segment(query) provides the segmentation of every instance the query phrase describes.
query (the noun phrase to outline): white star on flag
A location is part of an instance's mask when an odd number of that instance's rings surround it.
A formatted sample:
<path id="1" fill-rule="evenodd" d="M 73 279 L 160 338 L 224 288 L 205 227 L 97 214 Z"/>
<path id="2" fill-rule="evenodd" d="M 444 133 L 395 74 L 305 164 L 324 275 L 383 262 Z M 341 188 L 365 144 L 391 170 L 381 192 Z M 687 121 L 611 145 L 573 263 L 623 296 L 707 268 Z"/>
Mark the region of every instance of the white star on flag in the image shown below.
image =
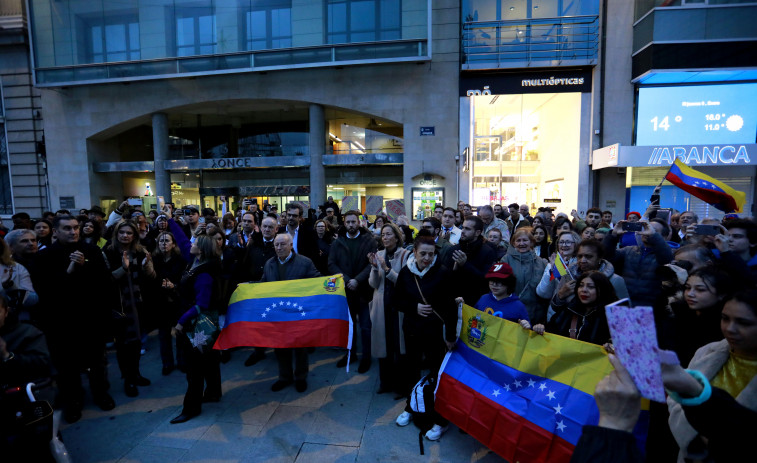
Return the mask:
<path id="1" fill-rule="evenodd" d="M 287 306 L 291 306 L 291 302 L 287 301 L 286 305 L 287 303 Z"/>
<path id="2" fill-rule="evenodd" d="M 495 389 L 492 393 L 493 396 L 497 397 L 501 394 L 499 389 Z"/>
<path id="3" fill-rule="evenodd" d="M 555 409 L 555 414 L 561 414 L 561 411 L 563 407 L 558 403 L 557 407 L 553 407 L 554 411 Z"/>
<path id="4" fill-rule="evenodd" d="M 522 384 L 519 380 L 515 380 L 514 383 L 514 385 L 517 389 L 517 387 L 521 387 L 522 385 Z"/>
<path id="5" fill-rule="evenodd" d="M 306 316 L 305 312 L 300 312 L 302 317 Z"/>
<path id="6" fill-rule="evenodd" d="M 550 390 L 547 395 L 547 396 L 549 399 L 550 400 L 555 399 L 555 394 L 554 392 Z"/>
<path id="7" fill-rule="evenodd" d="M 564 432 L 564 430 L 567 426 L 564 423 L 562 419 L 560 422 L 557 422 L 557 428 L 562 432 Z"/>
<path id="8" fill-rule="evenodd" d="M 265 310 L 266 312 L 270 312 L 271 308 L 269 307 L 268 306 Z"/>
<path id="9" fill-rule="evenodd" d="M 208 340 L 211 338 L 204 333 L 205 332 L 198 331 L 196 332 L 195 332 L 193 337 L 190 339 L 191 343 L 194 347 L 200 347 L 206 345 Z"/>
<path id="10" fill-rule="evenodd" d="M 539 389 L 541 391 L 543 391 L 546 387 L 546 383 L 544 382 L 540 384 Z"/>
<path id="11" fill-rule="evenodd" d="M 509 392 L 511 390 L 509 384 L 504 384 L 504 386 L 506 390 L 507 391 Z"/>
<path id="12" fill-rule="evenodd" d="M 265 318 L 267 315 L 267 313 L 263 313 L 261 314 L 262 318 Z"/>
<path id="13" fill-rule="evenodd" d="M 529 387 L 535 387 L 535 381 L 531 379 L 529 379 L 528 382 Z"/>

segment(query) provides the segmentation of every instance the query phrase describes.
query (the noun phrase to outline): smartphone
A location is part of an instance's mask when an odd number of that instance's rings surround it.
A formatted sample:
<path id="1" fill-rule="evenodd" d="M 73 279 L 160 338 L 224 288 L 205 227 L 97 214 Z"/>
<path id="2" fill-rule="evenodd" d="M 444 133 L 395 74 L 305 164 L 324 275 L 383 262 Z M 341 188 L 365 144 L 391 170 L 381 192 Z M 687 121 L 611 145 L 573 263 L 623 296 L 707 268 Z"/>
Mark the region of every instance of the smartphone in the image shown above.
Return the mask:
<path id="1" fill-rule="evenodd" d="M 205 223 L 205 217 L 201 217 L 203 216 L 199 217 L 198 222 L 201 223 Z"/>
<path id="2" fill-rule="evenodd" d="M 160 211 L 163 211 L 165 207 L 165 200 L 164 196 L 158 196 L 158 206 Z"/>
<path id="3" fill-rule="evenodd" d="M 643 227 L 641 222 L 624 222 L 622 225 L 622 230 L 628 232 L 637 232 L 642 231 Z"/>
<path id="4" fill-rule="evenodd" d="M 708 235 L 712 236 L 720 234 L 722 231 L 718 225 L 699 224 L 695 226 L 694 234 L 699 235 Z"/>
<path id="5" fill-rule="evenodd" d="M 661 208 L 656 211 L 656 218 L 663 220 L 669 225 L 670 223 L 670 218 L 672 214 L 672 209 L 670 208 Z"/>

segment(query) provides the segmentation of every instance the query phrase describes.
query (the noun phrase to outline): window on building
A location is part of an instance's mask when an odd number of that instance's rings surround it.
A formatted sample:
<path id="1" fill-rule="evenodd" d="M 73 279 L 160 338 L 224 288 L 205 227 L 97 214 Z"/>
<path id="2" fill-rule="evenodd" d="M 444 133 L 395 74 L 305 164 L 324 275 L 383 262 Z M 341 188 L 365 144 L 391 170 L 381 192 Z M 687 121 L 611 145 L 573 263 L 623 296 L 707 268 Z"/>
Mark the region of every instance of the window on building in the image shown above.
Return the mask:
<path id="1" fill-rule="evenodd" d="M 216 30 L 216 17 L 213 7 L 205 6 L 199 7 L 177 7 L 175 14 L 175 26 L 176 56 L 185 56 L 213 54 L 216 52 L 217 41 Z"/>
<path id="2" fill-rule="evenodd" d="M 85 41 L 87 50 L 86 62 L 93 63 L 111 62 L 137 60 L 141 59 L 138 15 L 135 11 L 124 14 L 110 15 L 106 17 L 88 18 L 83 20 L 85 25 L 86 35 Z"/>
<path id="3" fill-rule="evenodd" d="M 349 43 L 401 39 L 401 0 L 328 0 L 327 7 L 327 42 L 331 44 L 336 43 Z"/>
<path id="4" fill-rule="evenodd" d="M 259 0 L 252 2 L 251 9 L 246 12 L 245 28 L 246 32 L 246 50 L 259 50 L 292 47 L 291 0 Z"/>
<path id="5" fill-rule="evenodd" d="M 0 122 L 0 214 L 13 214 L 13 207 L 11 193 L 8 152 L 5 134 L 6 133 L 4 124 Z"/>

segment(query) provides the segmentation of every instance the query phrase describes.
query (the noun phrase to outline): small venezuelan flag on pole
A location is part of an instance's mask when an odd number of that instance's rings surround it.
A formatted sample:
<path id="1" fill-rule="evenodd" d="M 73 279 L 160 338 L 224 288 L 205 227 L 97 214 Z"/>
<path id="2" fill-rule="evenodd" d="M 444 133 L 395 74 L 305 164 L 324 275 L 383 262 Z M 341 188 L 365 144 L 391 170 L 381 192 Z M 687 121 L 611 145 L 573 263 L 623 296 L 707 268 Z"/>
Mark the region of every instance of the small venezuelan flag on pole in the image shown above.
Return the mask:
<path id="1" fill-rule="evenodd" d="M 717 209 L 727 213 L 734 212 L 742 212 L 746 197 L 745 193 L 735 190 L 727 185 L 692 168 L 684 164 L 680 159 L 677 158 L 664 178 L 679 188 L 712 205 Z"/>
<path id="2" fill-rule="evenodd" d="M 559 279 L 566 275 L 570 274 L 568 267 L 562 258 L 559 252 L 557 252 L 554 264 L 552 266 L 550 280 Z"/>

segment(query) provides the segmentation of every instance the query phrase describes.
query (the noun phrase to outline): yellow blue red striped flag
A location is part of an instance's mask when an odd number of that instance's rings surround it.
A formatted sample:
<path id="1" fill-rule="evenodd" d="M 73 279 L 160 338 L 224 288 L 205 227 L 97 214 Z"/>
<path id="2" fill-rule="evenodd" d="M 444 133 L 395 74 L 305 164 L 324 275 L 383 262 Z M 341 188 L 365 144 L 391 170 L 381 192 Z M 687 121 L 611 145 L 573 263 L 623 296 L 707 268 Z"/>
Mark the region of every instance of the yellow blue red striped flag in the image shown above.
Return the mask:
<path id="1" fill-rule="evenodd" d="M 347 304 L 342 274 L 305 279 L 260 283 L 240 284 L 231 296 L 226 318 L 226 325 L 220 334 L 214 348 L 221 349 L 243 346 L 271 347 L 278 348 L 332 346 L 351 348 L 352 323 Z"/>

